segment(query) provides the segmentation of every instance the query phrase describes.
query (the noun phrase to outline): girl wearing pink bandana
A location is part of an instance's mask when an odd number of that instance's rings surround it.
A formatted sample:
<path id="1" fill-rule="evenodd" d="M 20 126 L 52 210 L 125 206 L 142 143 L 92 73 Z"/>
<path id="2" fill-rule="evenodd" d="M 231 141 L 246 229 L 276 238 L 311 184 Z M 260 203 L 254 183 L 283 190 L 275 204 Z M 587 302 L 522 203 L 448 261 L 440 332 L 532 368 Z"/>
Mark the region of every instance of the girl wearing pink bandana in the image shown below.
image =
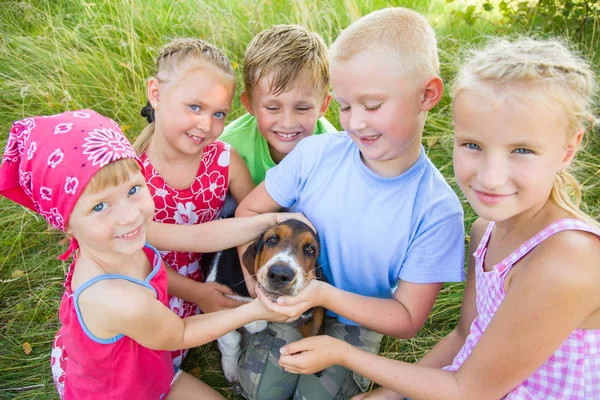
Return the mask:
<path id="1" fill-rule="evenodd" d="M 228 190 L 238 203 L 255 187 L 241 155 L 227 144 L 216 140 L 222 134 L 235 90 L 235 74 L 227 57 L 216 47 L 200 39 L 178 39 L 165 46 L 160 52 L 156 60 L 157 72 L 148 82 L 148 105 L 141 111 L 150 123 L 139 136 L 134 145 L 144 165 L 144 175 L 156 207 L 154 220 L 162 224 L 190 225 L 201 224 L 215 220 L 222 212 Z M 182 318 L 205 312 L 211 312 L 240 305 L 241 303 L 224 295 L 233 293 L 228 287 L 214 282 L 204 283 L 200 267 L 202 252 L 194 244 L 183 251 L 170 248 L 161 253 L 169 268 L 169 307 Z M 180 366 L 186 351 L 175 351 L 173 357 L 175 366 Z"/>
<path id="2" fill-rule="evenodd" d="M 189 374 L 174 370 L 170 351 L 201 345 L 254 320 L 279 318 L 264 309 L 257 300 L 234 309 L 181 319 L 168 308 L 166 268 L 159 253 L 146 242 L 146 230 L 154 215 L 154 204 L 145 183 L 141 162 L 115 122 L 89 109 L 50 116 L 29 118 L 13 123 L 0 168 L 0 194 L 42 215 L 50 224 L 66 233 L 71 239 L 69 249 L 59 258 L 65 260 L 73 254 L 73 261 L 69 267 L 59 311 L 61 325 L 54 342 L 51 358 L 52 373 L 61 399 L 222 399 L 218 393 Z M 224 247 L 239 245 L 252 239 L 257 233 L 282 219 L 272 214 L 269 218 L 216 222 L 215 233 L 228 237 L 223 242 Z"/>

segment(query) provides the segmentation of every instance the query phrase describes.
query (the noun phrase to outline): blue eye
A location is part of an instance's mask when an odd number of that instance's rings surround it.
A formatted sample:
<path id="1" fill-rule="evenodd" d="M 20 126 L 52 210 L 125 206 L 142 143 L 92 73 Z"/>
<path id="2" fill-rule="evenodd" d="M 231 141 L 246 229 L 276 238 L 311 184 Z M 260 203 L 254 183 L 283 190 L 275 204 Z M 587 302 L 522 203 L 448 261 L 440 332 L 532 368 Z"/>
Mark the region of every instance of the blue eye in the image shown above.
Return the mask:
<path id="1" fill-rule="evenodd" d="M 136 185 L 132 187 L 131 187 L 128 193 L 129 196 L 133 195 L 139 192 L 140 188 L 140 185 Z"/>
<path id="2" fill-rule="evenodd" d="M 519 148 L 514 150 L 514 152 L 517 154 L 525 155 L 528 154 L 533 154 L 533 152 L 531 150 L 523 148 Z"/>
<path id="3" fill-rule="evenodd" d="M 190 104 L 189 109 L 195 112 L 197 112 L 201 110 L 201 107 L 197 105 L 191 105 Z"/>
<path id="4" fill-rule="evenodd" d="M 467 143 L 463 145 L 468 149 L 473 150 L 481 150 L 480 146 L 476 144 L 472 143 Z"/>
<path id="5" fill-rule="evenodd" d="M 99 203 L 92 208 L 92 211 L 97 212 L 103 211 L 107 206 L 108 205 L 104 202 L 100 202 L 102 203 Z"/>
<path id="6" fill-rule="evenodd" d="M 227 115 L 223 112 L 218 112 L 214 113 L 214 116 L 219 119 L 224 119 L 226 116 Z"/>

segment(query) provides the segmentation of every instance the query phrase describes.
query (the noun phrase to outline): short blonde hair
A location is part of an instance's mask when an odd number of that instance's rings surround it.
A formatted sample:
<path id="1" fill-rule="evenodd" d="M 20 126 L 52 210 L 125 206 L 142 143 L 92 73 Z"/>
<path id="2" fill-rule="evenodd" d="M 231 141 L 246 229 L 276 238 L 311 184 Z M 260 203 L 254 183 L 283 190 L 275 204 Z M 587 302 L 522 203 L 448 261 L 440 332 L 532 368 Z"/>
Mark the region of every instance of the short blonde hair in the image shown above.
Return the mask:
<path id="1" fill-rule="evenodd" d="M 156 72 L 154 76 L 160 83 L 164 83 L 172 81 L 173 76 L 180 72 L 179 77 L 184 76 L 184 74 L 200 68 L 211 68 L 222 73 L 225 77 L 231 81 L 233 91 L 235 91 L 235 74 L 230 62 L 224 53 L 217 47 L 201 39 L 183 38 L 172 41 L 161 49 L 156 59 Z M 146 106 L 142 108 L 142 115 L 148 118 L 149 124 L 140 134 L 136 139 L 133 145 L 134 149 L 138 155 L 144 152 L 147 148 L 154 133 L 154 114 L 152 106 L 148 102 Z"/>
<path id="2" fill-rule="evenodd" d="M 87 193 L 96 193 L 110 186 L 116 186 L 125 182 L 130 179 L 131 175 L 141 172 L 141 167 L 137 160 L 132 158 L 124 158 L 111 162 L 96 172 L 87 184 L 85 189 Z"/>
<path id="3" fill-rule="evenodd" d="M 594 72 L 586 61 L 568 49 L 566 45 L 557 40 L 537 40 L 529 38 L 521 38 L 513 42 L 504 39 L 496 40 L 479 52 L 474 52 L 470 61 L 460 70 L 453 83 L 452 95 L 455 100 L 462 91 L 473 91 L 484 94 L 500 104 L 513 99 L 529 104 L 533 104 L 563 112 L 567 119 L 567 138 L 592 128 L 594 120 L 592 110 L 594 96 L 596 89 Z M 581 198 L 581 187 L 572 175 L 565 171 L 557 174 L 550 197 L 552 201 L 575 217 L 599 227 L 599 223 L 579 210 Z"/>
<path id="4" fill-rule="evenodd" d="M 329 89 L 329 62 L 326 45 L 319 35 L 298 25 L 274 25 L 274 26 L 256 35 L 249 44 L 245 53 L 243 70 L 244 80 L 244 87 L 248 95 L 251 96 L 252 90 L 263 77 L 270 76 L 270 92 L 277 95 L 287 91 L 298 85 L 301 79 L 311 87 L 322 91 L 324 96 Z"/>
<path id="5" fill-rule="evenodd" d="M 371 13 L 359 19 L 343 30 L 331 46 L 329 51 L 331 62 L 347 61 L 360 53 L 367 51 L 379 51 L 396 56 L 398 63 L 389 67 L 398 69 L 401 76 L 413 79 L 425 79 L 429 77 L 439 75 L 440 64 L 438 56 L 436 35 L 431 25 L 421 14 L 406 8 L 397 7 L 382 9 Z"/>

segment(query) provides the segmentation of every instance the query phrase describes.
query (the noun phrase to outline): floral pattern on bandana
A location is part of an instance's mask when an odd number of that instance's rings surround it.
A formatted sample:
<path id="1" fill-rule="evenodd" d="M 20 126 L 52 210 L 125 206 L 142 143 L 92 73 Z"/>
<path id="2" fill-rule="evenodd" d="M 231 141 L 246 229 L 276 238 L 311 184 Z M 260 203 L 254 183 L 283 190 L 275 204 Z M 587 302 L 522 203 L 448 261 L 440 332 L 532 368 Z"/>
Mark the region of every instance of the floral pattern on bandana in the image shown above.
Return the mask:
<path id="1" fill-rule="evenodd" d="M 82 110 L 43 117 L 33 117 L 14 122 L 5 148 L 0 169 L 0 194 L 39 213 L 51 224 L 62 231 L 77 200 L 93 175 L 101 168 L 113 161 L 125 158 L 137 159 L 135 152 L 115 122 L 91 110 Z"/>
<path id="2" fill-rule="evenodd" d="M 88 155 L 88 159 L 94 165 L 98 165 L 102 167 L 113 161 L 123 158 L 135 158 L 135 154 L 132 149 L 130 144 L 120 131 L 116 131 L 110 128 L 94 129 L 85 140 L 83 155 L 84 154 Z"/>

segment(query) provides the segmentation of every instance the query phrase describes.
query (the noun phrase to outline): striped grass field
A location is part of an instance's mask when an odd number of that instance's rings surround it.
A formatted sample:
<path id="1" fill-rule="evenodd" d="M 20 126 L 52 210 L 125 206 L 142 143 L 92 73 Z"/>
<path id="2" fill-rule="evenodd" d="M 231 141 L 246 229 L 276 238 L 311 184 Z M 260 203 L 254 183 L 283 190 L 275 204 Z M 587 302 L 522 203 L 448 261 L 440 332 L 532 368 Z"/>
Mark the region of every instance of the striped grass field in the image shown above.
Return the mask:
<path id="1" fill-rule="evenodd" d="M 303 0 L 180 0 L 176 1 L 158 0 L 40 0 L 17 1 L 7 0 L 0 6 L 0 144 L 3 149 L 12 121 L 31 115 L 58 113 L 68 109 L 91 108 L 118 121 L 132 140 L 146 123 L 138 113 L 145 102 L 145 81 L 152 73 L 153 59 L 159 47 L 176 37 L 202 37 L 223 49 L 236 67 L 239 94 L 241 83 L 241 64 L 246 44 L 257 33 L 275 23 L 297 23 L 320 33 L 328 44 L 352 21 L 373 10 L 394 5 L 411 7 L 427 16 L 438 33 L 443 80 L 450 83 L 466 50 L 484 42 L 489 35 L 546 34 L 494 12 L 484 12 L 481 6 L 463 1 Z M 49 368 L 50 347 L 58 325 L 57 313 L 66 265 L 55 258 L 65 246 L 62 234 L 48 229 L 41 218 L 4 199 L 0 200 L 0 399 L 57 399 Z M 380 352 L 387 357 L 414 362 L 455 326 L 458 318 L 463 284 L 445 285 L 426 325 L 416 337 L 410 340 L 385 339 Z M 450 100 L 448 94 L 429 116 L 423 142 L 429 156 L 456 190 L 451 161 L 452 127 Z M 587 149 L 580 154 L 579 177 L 584 186 L 584 209 L 597 218 L 600 213 L 600 162 L 598 156 L 600 141 L 596 132 L 588 136 Z M 191 351 L 184 368 L 219 390 L 231 400 L 235 397 L 220 372 L 219 355 L 213 343 Z M 598 50 L 599 39 L 596 7 L 591 32 L 575 43 L 597 68 L 600 58 Z M 467 230 L 475 216 L 462 196 Z M 337 106 L 332 105 L 326 117 L 339 126 Z M 230 121 L 242 114 L 241 104 L 236 97 Z M 558 26 L 553 29 L 559 35 L 573 36 L 569 30 Z"/>

